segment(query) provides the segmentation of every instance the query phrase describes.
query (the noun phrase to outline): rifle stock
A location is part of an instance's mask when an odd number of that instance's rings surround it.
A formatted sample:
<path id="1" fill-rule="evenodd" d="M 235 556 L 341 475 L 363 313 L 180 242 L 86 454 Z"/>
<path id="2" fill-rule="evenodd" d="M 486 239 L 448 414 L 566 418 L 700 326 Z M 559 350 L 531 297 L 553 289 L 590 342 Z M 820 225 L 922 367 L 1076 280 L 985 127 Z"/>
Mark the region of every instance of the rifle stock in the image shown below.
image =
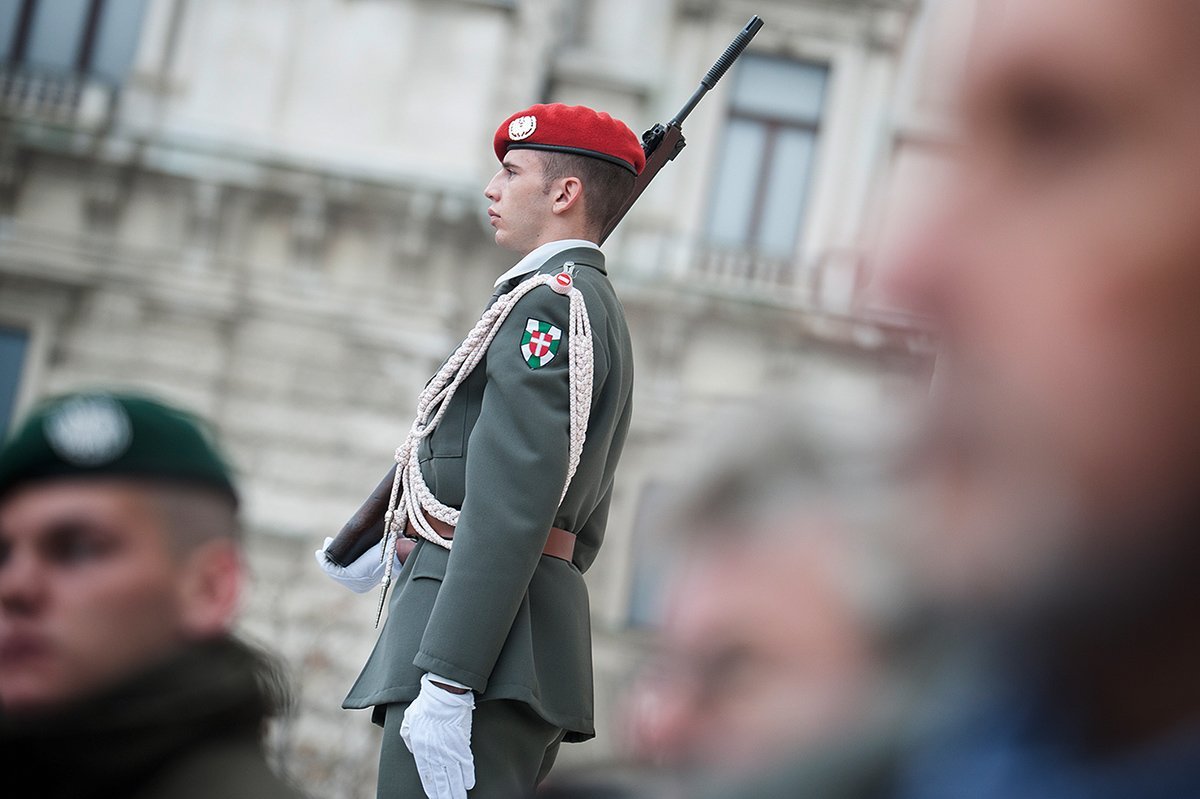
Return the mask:
<path id="1" fill-rule="evenodd" d="M 326 558 L 336 565 L 346 567 L 355 561 L 383 538 L 385 525 L 384 521 L 397 467 L 394 465 L 349 520 L 345 524 L 339 533 L 325 550 Z"/>
<path id="2" fill-rule="evenodd" d="M 677 156 L 686 144 L 682 131 L 683 122 L 707 91 L 712 89 L 750 42 L 764 23 L 756 14 L 734 39 L 701 80 L 699 86 L 683 107 L 666 125 L 656 124 L 642 135 L 642 141 L 647 160 L 642 172 L 638 175 L 630 194 L 599 237 L 599 244 L 605 241 L 662 168 Z M 383 538 L 385 517 L 396 470 L 394 465 L 367 499 L 347 522 L 326 550 L 326 557 L 337 565 L 348 566 Z"/>

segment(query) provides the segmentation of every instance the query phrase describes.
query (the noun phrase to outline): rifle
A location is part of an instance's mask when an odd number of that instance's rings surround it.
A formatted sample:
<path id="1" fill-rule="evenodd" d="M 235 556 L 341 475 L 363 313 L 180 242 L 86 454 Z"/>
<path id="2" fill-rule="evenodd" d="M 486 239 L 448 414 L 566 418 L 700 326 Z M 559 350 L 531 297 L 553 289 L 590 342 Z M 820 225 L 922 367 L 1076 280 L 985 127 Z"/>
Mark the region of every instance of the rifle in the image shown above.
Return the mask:
<path id="1" fill-rule="evenodd" d="M 677 156 L 686 143 L 682 133 L 682 124 L 706 93 L 711 90 L 745 49 L 764 23 L 756 14 L 735 37 L 701 80 L 699 86 L 677 114 L 665 126 L 659 122 L 642 134 L 642 144 L 647 163 L 636 179 L 632 191 L 598 238 L 601 244 L 606 240 L 660 170 Z M 397 467 L 393 466 L 325 550 L 327 558 L 336 565 L 348 566 L 383 538 L 385 531 L 384 519 Z"/>

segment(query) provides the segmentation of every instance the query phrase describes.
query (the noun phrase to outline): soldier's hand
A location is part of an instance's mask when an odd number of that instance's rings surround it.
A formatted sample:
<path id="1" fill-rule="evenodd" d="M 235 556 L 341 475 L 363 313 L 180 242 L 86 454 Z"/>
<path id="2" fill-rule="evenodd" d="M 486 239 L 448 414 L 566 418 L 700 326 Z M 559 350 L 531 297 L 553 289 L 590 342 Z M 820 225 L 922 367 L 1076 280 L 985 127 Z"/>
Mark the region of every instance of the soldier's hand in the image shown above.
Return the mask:
<path id="1" fill-rule="evenodd" d="M 453 693 L 434 684 L 429 673 L 421 677 L 421 689 L 419 695 L 407 708 L 400 727 L 400 735 L 413 755 L 424 790 L 430 799 L 466 799 L 468 790 L 475 786 L 474 763 L 470 743 L 474 695 L 469 691 L 462 694 Z"/>
<path id="2" fill-rule="evenodd" d="M 324 550 L 332 543 L 333 538 L 327 537 L 322 548 L 315 552 L 317 563 L 327 575 L 356 593 L 365 593 L 381 583 L 385 572 L 385 563 L 383 559 L 383 541 L 379 542 L 348 566 L 343 567 L 330 561 Z M 399 568 L 399 559 L 395 568 Z"/>

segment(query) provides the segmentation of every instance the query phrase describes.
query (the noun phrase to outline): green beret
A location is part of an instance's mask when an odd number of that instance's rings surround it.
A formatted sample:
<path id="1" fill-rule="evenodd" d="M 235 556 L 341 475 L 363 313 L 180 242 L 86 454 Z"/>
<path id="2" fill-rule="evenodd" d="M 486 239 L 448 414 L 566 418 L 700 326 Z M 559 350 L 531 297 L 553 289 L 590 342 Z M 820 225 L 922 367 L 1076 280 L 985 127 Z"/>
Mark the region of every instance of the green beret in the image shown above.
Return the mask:
<path id="1" fill-rule="evenodd" d="M 227 494 L 236 504 L 237 494 L 231 478 L 231 470 L 197 417 L 147 397 L 101 392 L 67 394 L 38 405 L 0 451 L 0 497 L 22 484 L 59 478 L 98 477 L 124 477 L 194 483 L 213 487 Z"/>

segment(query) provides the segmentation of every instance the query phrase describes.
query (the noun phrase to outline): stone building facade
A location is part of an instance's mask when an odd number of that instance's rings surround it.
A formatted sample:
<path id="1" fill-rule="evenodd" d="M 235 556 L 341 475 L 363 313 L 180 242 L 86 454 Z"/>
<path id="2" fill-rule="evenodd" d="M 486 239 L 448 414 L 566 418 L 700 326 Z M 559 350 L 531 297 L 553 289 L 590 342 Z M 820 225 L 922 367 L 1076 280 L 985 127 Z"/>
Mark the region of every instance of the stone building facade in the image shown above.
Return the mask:
<path id="1" fill-rule="evenodd" d="M 492 281 L 512 260 L 491 242 L 481 189 L 495 168 L 490 138 L 497 120 L 534 101 L 560 101 L 601 106 L 640 130 L 672 116 L 734 33 L 756 12 L 768 22 L 744 58 L 687 120 L 688 148 L 662 174 L 605 248 L 635 339 L 638 409 L 614 499 L 608 543 L 588 578 L 593 597 L 600 737 L 563 753 L 564 765 L 610 758 L 620 689 L 640 655 L 645 509 L 653 488 L 671 480 L 662 455 L 687 431 L 701 430 L 716 409 L 750 398 L 819 389 L 841 413 L 871 413 L 926 370 L 930 342 L 912 323 L 872 302 L 867 243 L 889 224 L 880 206 L 892 167 L 918 172 L 938 125 L 925 115 L 921 58 L 924 7 L 915 0 L 19 0 L 0 7 L 0 427 L 39 397 L 81 386 L 133 386 L 183 404 L 211 420 L 240 471 L 255 581 L 244 630 L 285 654 L 297 679 L 300 711 L 272 733 L 280 756 L 317 796 L 372 796 L 376 732 L 364 715 L 336 708 L 373 642 L 374 597 L 350 595 L 318 575 L 310 553 L 335 531 L 388 467 L 420 387 L 475 319 Z"/>

